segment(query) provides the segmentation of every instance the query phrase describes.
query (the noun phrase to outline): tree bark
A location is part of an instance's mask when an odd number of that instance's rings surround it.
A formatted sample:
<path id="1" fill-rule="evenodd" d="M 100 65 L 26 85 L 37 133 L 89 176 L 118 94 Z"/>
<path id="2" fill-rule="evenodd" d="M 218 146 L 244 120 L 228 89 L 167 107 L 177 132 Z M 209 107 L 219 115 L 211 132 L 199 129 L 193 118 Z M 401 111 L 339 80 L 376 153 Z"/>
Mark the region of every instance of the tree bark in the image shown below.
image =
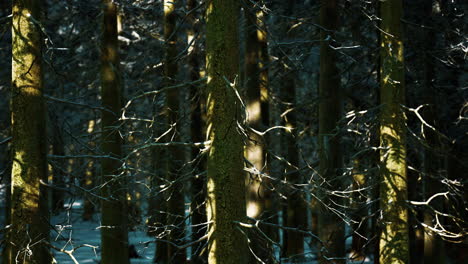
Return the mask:
<path id="1" fill-rule="evenodd" d="M 13 1 L 12 36 L 12 78 L 11 111 L 12 149 L 13 162 L 11 174 L 11 228 L 8 236 L 11 248 L 10 263 L 51 263 L 51 257 L 47 247 L 43 242 L 49 240 L 48 194 L 46 188 L 39 182 L 47 183 L 47 154 L 45 104 L 43 96 L 42 47 L 42 39 L 40 26 L 42 1 L 20 0 Z"/>
<path id="2" fill-rule="evenodd" d="M 246 32 L 245 49 L 246 47 L 244 64 L 245 72 L 245 81 L 247 116 L 247 122 L 250 127 L 258 131 L 264 130 L 268 125 L 269 120 L 268 115 L 268 71 L 264 67 L 268 60 L 267 39 L 263 10 L 257 10 L 255 3 L 251 3 L 248 8 L 244 9 L 246 21 L 245 28 Z M 271 221 L 273 216 L 270 211 L 272 208 L 272 195 L 268 188 L 269 182 L 267 178 L 262 177 L 261 173 L 267 173 L 268 169 L 265 159 L 266 138 L 251 131 L 247 133 L 249 138 L 245 151 L 245 155 L 250 164 L 247 166 L 255 171 L 246 174 L 246 183 L 247 215 L 252 218 L 263 220 Z M 261 259 L 268 264 L 273 261 L 272 245 L 260 234 L 255 230 L 249 233 L 250 242 L 249 246 L 253 252 L 250 263 L 256 263 L 256 257 Z M 261 225 L 260 227 L 266 235 L 273 238 L 275 237 L 273 228 Z"/>
<path id="3" fill-rule="evenodd" d="M 104 10 L 103 23 L 103 35 L 101 51 L 101 91 L 102 105 L 106 110 L 102 110 L 102 131 L 101 146 L 102 152 L 112 157 L 101 160 L 101 175 L 102 179 L 101 194 L 103 198 L 101 202 L 101 220 L 102 224 L 101 233 L 101 264 L 129 264 L 128 249 L 128 225 L 126 193 L 126 182 L 121 168 L 122 164 L 120 160 L 122 153 L 122 139 L 119 133 L 120 124 L 119 120 L 122 102 L 121 97 L 122 90 L 118 50 L 117 29 L 117 5 L 111 0 L 102 0 Z"/>
<path id="4" fill-rule="evenodd" d="M 402 32 L 400 20 L 402 16 L 402 0 L 388 0 L 380 3 L 381 29 L 381 66 L 380 70 L 381 98 L 382 107 L 380 121 L 381 172 L 380 195 L 381 221 L 383 225 L 380 237 L 380 263 L 409 263 L 408 213 L 406 206 L 407 196 L 406 148 L 405 137 L 405 119 L 403 111 L 400 105 L 405 103 L 404 62 Z"/>
<path id="5" fill-rule="evenodd" d="M 169 231 L 168 239 L 173 243 L 178 244 L 183 244 L 184 238 L 185 205 L 184 196 L 184 188 L 181 176 L 185 160 L 183 147 L 178 146 L 168 146 L 167 180 L 171 182 L 171 186 L 168 190 L 167 225 L 171 227 Z M 177 16 L 175 12 L 178 1 L 172 0 L 164 0 L 164 28 L 165 50 L 165 64 L 164 68 L 165 74 L 165 80 L 164 82 L 166 87 L 176 84 L 176 77 L 178 69 L 176 60 L 177 52 L 177 33 L 175 31 Z M 168 139 L 174 141 L 179 141 L 180 135 L 181 121 L 179 115 L 179 89 L 169 89 L 166 95 L 166 108 L 168 119 L 168 127 L 172 127 L 173 131 Z M 169 243 L 167 252 L 169 261 L 173 263 L 184 263 L 186 258 L 185 250 L 181 250 Z"/>
<path id="6" fill-rule="evenodd" d="M 207 3 L 206 24 L 206 64 L 208 75 L 208 84 L 207 109 L 208 125 L 207 134 L 211 143 L 207 163 L 207 218 L 209 222 L 208 241 L 208 264 L 235 264 L 247 262 L 248 253 L 246 238 L 235 221 L 243 222 L 246 220 L 245 189 L 243 166 L 243 147 L 242 138 L 237 128 L 240 116 L 239 101 L 234 91 L 237 87 L 239 67 L 239 59 L 238 20 L 240 9 L 238 0 L 212 0 Z"/>
<path id="7" fill-rule="evenodd" d="M 325 247 L 319 257 L 319 263 L 345 263 L 344 232 L 344 224 L 337 214 L 332 209 L 336 209 L 334 204 L 343 204 L 342 200 L 326 191 L 338 191 L 342 189 L 342 177 L 343 159 L 341 145 L 341 138 L 339 128 L 339 121 L 342 116 L 342 93 L 340 89 L 340 78 L 339 71 L 337 67 L 337 56 L 335 50 L 331 47 L 334 45 L 335 33 L 338 29 L 338 6 L 336 0 L 322 1 L 320 9 L 320 24 L 323 28 L 321 31 L 320 60 L 319 97 L 320 98 L 319 107 L 319 173 L 326 183 L 322 185 L 319 195 L 322 201 L 318 218 L 318 223 L 319 237 L 323 243 L 322 246 Z M 337 258 L 336 260 L 330 261 L 326 258 Z"/>

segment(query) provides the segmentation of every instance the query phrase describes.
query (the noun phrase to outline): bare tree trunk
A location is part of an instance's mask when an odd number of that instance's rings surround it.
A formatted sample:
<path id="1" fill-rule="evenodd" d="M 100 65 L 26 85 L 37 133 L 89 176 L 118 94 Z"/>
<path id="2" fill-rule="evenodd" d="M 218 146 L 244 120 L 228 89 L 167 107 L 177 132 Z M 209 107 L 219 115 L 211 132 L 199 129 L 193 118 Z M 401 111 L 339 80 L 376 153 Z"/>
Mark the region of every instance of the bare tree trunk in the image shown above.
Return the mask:
<path id="1" fill-rule="evenodd" d="M 243 147 L 242 139 L 237 127 L 240 120 L 240 103 L 234 91 L 238 86 L 239 60 L 238 62 L 239 47 L 238 32 L 239 4 L 238 0 L 214 0 L 207 2 L 206 61 L 208 76 L 207 117 L 208 115 L 207 134 L 211 143 L 207 163 L 207 218 L 209 222 L 208 241 L 208 264 L 230 264 L 247 263 L 248 251 L 245 237 L 236 221 L 244 222 L 246 218 L 244 173 L 243 168 Z"/>
<path id="2" fill-rule="evenodd" d="M 192 221 L 192 241 L 199 241 L 206 233 L 208 226 L 207 226 L 205 202 L 206 192 L 205 188 L 206 180 L 206 161 L 205 156 L 201 153 L 199 149 L 195 148 L 192 151 L 192 158 L 197 160 L 193 170 L 194 174 L 192 180 L 192 199 L 191 203 Z M 187 31 L 188 43 L 192 45 L 188 52 L 189 75 L 190 81 L 195 81 L 201 78 L 200 69 L 201 65 L 199 57 L 202 53 L 198 46 L 199 44 L 197 40 L 200 26 L 196 21 L 198 17 L 195 13 L 197 6 L 197 0 L 187 0 L 187 10 L 191 13 L 187 18 L 190 24 Z M 199 85 L 194 85 L 190 88 L 191 93 L 190 96 L 192 104 L 191 115 L 191 132 L 192 142 L 203 142 L 206 136 L 203 131 L 205 124 L 206 114 L 203 109 L 205 105 L 203 97 L 205 97 Z M 192 246 L 192 251 L 191 262 L 195 264 L 202 264 L 207 262 L 207 250 L 204 248 L 205 240 Z"/>
<path id="3" fill-rule="evenodd" d="M 318 226 L 319 236 L 325 248 L 321 250 L 321 254 L 319 259 L 320 263 L 345 263 L 344 232 L 344 224 L 341 219 L 334 210 L 336 210 L 336 204 L 341 204 L 344 202 L 337 196 L 333 196 L 330 191 L 337 191 L 342 190 L 342 184 L 343 180 L 342 175 L 343 161 L 341 145 L 341 139 L 339 127 L 339 121 L 342 116 L 342 93 L 340 89 L 340 78 L 339 71 L 337 67 L 337 57 L 336 53 L 333 49 L 335 33 L 338 29 L 338 8 L 337 1 L 332 0 L 330 1 L 322 1 L 320 9 L 320 23 L 323 28 L 321 32 L 320 60 L 319 101 L 319 172 L 324 181 L 319 196 L 323 203 L 320 206 L 320 211 L 318 219 Z M 337 258 L 336 260 L 330 261 L 326 258 Z"/>
<path id="4" fill-rule="evenodd" d="M 112 157 L 101 160 L 102 178 L 101 195 L 104 199 L 101 202 L 101 220 L 102 224 L 101 233 L 101 264 L 129 264 L 128 249 L 128 223 L 126 193 L 126 182 L 125 177 L 121 169 L 122 165 L 120 159 L 122 155 L 122 139 L 118 131 L 120 124 L 119 120 L 121 108 L 121 96 L 122 90 L 120 78 L 121 77 L 119 69 L 120 67 L 117 34 L 117 5 L 111 0 L 103 0 L 104 15 L 103 20 L 103 35 L 101 51 L 101 91 L 102 105 L 106 110 L 102 111 L 102 131 L 101 146 L 102 152 Z"/>
<path id="5" fill-rule="evenodd" d="M 247 122 L 250 127 L 258 131 L 264 130 L 268 125 L 268 71 L 263 68 L 268 60 L 267 47 L 266 30 L 263 18 L 263 10 L 257 10 L 256 5 L 252 3 L 248 8 L 244 9 L 246 21 L 245 59 L 244 63 L 245 73 L 245 84 L 247 115 Z M 246 158 L 249 162 L 248 166 L 251 170 L 246 175 L 246 183 L 247 215 L 258 220 L 266 219 L 271 216 L 272 202 L 271 197 L 272 195 L 267 186 L 271 184 L 267 178 L 263 177 L 261 173 L 268 173 L 268 169 L 265 157 L 266 138 L 249 130 L 247 145 L 245 151 Z M 249 233 L 250 242 L 249 246 L 253 252 L 250 262 L 256 264 L 256 257 L 267 263 L 272 262 L 273 255 L 272 246 L 256 229 Z M 259 227 L 264 230 L 268 236 L 273 237 L 272 228 L 263 226 Z"/>
<path id="6" fill-rule="evenodd" d="M 381 163 L 380 201 L 381 215 L 381 220 L 384 224 L 380 237 L 380 263 L 409 263 L 408 213 L 406 208 L 407 194 L 406 150 L 405 135 L 405 118 L 400 105 L 405 103 L 404 62 L 402 32 L 400 20 L 402 16 L 402 0 L 388 0 L 380 3 L 381 29 L 381 66 L 380 70 L 381 94 L 381 102 L 382 106 L 380 127 Z"/>
<path id="7" fill-rule="evenodd" d="M 168 146 L 167 178 L 172 186 L 168 189 L 167 210 L 167 224 L 170 228 L 168 237 L 171 242 L 177 244 L 183 244 L 184 238 L 185 205 L 184 196 L 184 186 L 181 178 L 185 161 L 185 157 L 183 148 L 179 146 Z M 178 1 L 170 0 L 164 0 L 164 28 L 165 50 L 165 64 L 164 68 L 165 74 L 165 87 L 176 84 L 176 77 L 178 69 L 176 60 L 177 52 L 176 46 L 177 38 L 177 33 L 175 31 L 177 16 L 175 12 Z M 170 89 L 166 94 L 166 109 L 168 117 L 169 126 L 173 130 L 167 140 L 180 141 L 180 134 L 181 122 L 179 112 L 179 89 Z M 168 248 L 168 258 L 170 262 L 177 263 L 182 263 L 186 260 L 185 249 L 181 250 L 169 243 Z"/>
<path id="8" fill-rule="evenodd" d="M 11 106 L 12 150 L 13 162 L 11 174 L 11 228 L 8 236 L 11 248 L 10 263 L 51 263 L 51 258 L 47 246 L 43 242 L 49 240 L 48 194 L 46 189 L 40 182 L 48 183 L 47 166 L 47 152 L 45 106 L 43 95 L 42 49 L 41 22 L 41 1 L 23 0 L 13 1 L 12 36 L 12 85 Z M 32 254 L 24 254 L 28 251 Z"/>

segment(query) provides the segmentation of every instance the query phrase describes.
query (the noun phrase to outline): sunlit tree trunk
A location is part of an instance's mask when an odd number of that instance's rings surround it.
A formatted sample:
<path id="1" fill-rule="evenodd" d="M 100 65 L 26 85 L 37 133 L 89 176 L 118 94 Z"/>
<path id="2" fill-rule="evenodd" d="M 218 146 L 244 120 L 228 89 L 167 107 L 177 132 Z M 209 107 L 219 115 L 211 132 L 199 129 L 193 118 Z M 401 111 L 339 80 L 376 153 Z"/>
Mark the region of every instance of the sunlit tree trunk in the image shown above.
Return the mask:
<path id="1" fill-rule="evenodd" d="M 380 263 L 409 263 L 408 213 L 406 207 L 407 193 L 406 154 L 405 135 L 405 119 L 401 104 L 405 104 L 404 62 L 402 32 L 400 19 L 402 18 L 402 0 L 388 0 L 380 3 L 381 31 L 381 66 L 380 71 L 381 101 L 382 107 L 380 121 L 381 169 L 380 198 L 381 218 L 382 228 L 380 238 Z"/>
<path id="2" fill-rule="evenodd" d="M 192 241 L 199 241 L 207 232 L 205 202 L 206 193 L 205 189 L 206 177 L 204 173 L 206 170 L 206 160 L 198 148 L 193 148 L 192 153 L 192 160 L 197 160 L 194 166 L 191 190 L 192 194 L 191 207 Z M 187 9 L 190 13 L 187 18 L 190 24 L 187 33 L 187 41 L 191 46 L 188 50 L 188 55 L 189 77 L 192 82 L 201 78 L 201 65 L 200 58 L 202 51 L 198 48 L 199 40 L 197 36 L 200 31 L 200 25 L 197 21 L 198 17 L 195 11 L 197 7 L 197 0 L 187 0 Z M 192 103 L 191 112 L 191 132 L 192 142 L 203 142 L 205 138 L 204 130 L 206 115 L 203 110 L 204 102 L 204 95 L 199 84 L 191 85 L 190 98 Z M 207 250 L 203 250 L 204 241 L 192 245 L 192 251 L 191 262 L 195 264 L 202 264 L 207 262 Z"/>
<path id="3" fill-rule="evenodd" d="M 48 190 L 39 182 L 47 183 L 47 163 L 46 156 L 47 152 L 45 106 L 43 95 L 42 53 L 41 49 L 42 39 L 40 26 L 42 1 L 20 0 L 13 2 L 12 35 L 12 66 L 11 111 L 12 147 L 13 164 L 11 174 L 11 227 L 9 235 L 9 245 L 11 246 L 10 263 L 33 263 L 42 264 L 51 262 L 50 254 L 47 246 L 43 243 L 49 240 Z"/>
<path id="4" fill-rule="evenodd" d="M 101 91 L 102 105 L 106 110 L 102 110 L 102 123 L 101 148 L 103 153 L 111 157 L 102 159 L 101 164 L 102 173 L 101 184 L 101 195 L 103 198 L 101 202 L 101 220 L 102 224 L 101 233 L 101 264 L 129 264 L 128 251 L 128 238 L 126 188 L 126 182 L 122 173 L 120 159 L 122 155 L 122 139 L 118 131 L 120 124 L 119 120 L 121 107 L 121 97 L 122 89 L 120 80 L 118 46 L 117 35 L 117 5 L 111 0 L 103 0 L 103 34 L 101 50 Z"/>
<path id="5" fill-rule="evenodd" d="M 268 125 L 268 92 L 267 88 L 268 76 L 268 71 L 263 68 L 268 59 L 266 32 L 262 10 L 258 10 L 252 2 L 249 7 L 244 10 L 246 20 L 245 29 L 246 30 L 244 67 L 245 71 L 245 87 L 247 114 L 247 121 L 249 126 L 258 131 L 264 130 Z M 272 209 L 271 194 L 268 189 L 269 184 L 267 179 L 262 177 L 258 172 L 264 173 L 268 171 L 265 160 L 265 138 L 255 132 L 249 131 L 247 145 L 245 151 L 246 158 L 249 162 L 248 167 L 254 169 L 246 174 L 246 183 L 247 215 L 252 218 L 259 219 L 264 219 L 269 216 L 267 210 Z M 266 262 L 273 255 L 268 241 L 253 229 L 250 236 L 250 242 L 249 246 L 253 251 L 256 256 Z M 260 228 L 270 236 L 269 232 L 272 228 L 261 226 Z M 251 258 L 251 263 L 257 263 L 252 253 Z"/>
<path id="6" fill-rule="evenodd" d="M 342 115 L 342 95 L 340 89 L 340 78 L 337 66 L 337 58 L 335 50 L 332 48 L 335 37 L 335 32 L 338 28 L 338 8 L 336 0 L 322 1 L 320 9 L 320 25 L 325 29 L 321 29 L 320 64 L 319 95 L 319 157 L 320 161 L 319 166 L 319 173 L 326 183 L 321 186 L 324 190 L 320 191 L 320 197 L 323 203 L 320 207 L 318 222 L 318 226 L 319 236 L 325 248 L 321 250 L 320 263 L 344 263 L 345 250 L 344 245 L 344 225 L 342 221 L 333 209 L 339 209 L 335 204 L 343 204 L 338 197 L 326 192 L 326 190 L 335 191 L 341 190 L 343 180 L 342 175 L 343 161 L 341 145 L 341 138 L 338 126 L 338 123 Z M 328 261 L 326 258 L 341 258 L 341 260 Z"/>
<path id="7" fill-rule="evenodd" d="M 184 224 L 185 218 L 184 213 L 184 194 L 183 183 L 181 178 L 183 165 L 185 161 L 183 148 L 179 146 L 170 146 L 168 149 L 167 178 L 171 183 L 171 188 L 168 189 L 167 225 L 171 226 L 168 237 L 170 241 L 176 244 L 182 244 L 184 236 Z M 165 87 L 176 84 L 177 64 L 176 58 L 177 54 L 176 44 L 177 40 L 177 33 L 175 30 L 177 17 L 176 12 L 177 1 L 173 0 L 164 0 L 164 28 L 165 50 L 165 64 L 164 68 L 165 74 Z M 167 139 L 174 141 L 179 141 L 180 137 L 179 133 L 181 120 L 179 120 L 179 89 L 169 89 L 166 95 L 166 108 L 169 124 L 172 128 L 171 136 Z M 168 259 L 174 263 L 183 263 L 185 260 L 185 250 L 179 250 L 170 243 L 168 246 Z"/>
<path id="8" fill-rule="evenodd" d="M 206 21 L 206 61 L 208 76 L 208 88 L 207 109 L 208 125 L 207 134 L 211 143 L 207 163 L 207 218 L 209 222 L 208 241 L 208 264 L 231 264 L 246 263 L 248 255 L 246 239 L 235 221 L 246 221 L 245 190 L 243 163 L 243 145 L 241 136 L 238 130 L 238 124 L 240 117 L 240 103 L 234 91 L 237 87 L 239 67 L 239 60 L 238 20 L 240 9 L 238 0 L 213 0 L 207 2 Z"/>

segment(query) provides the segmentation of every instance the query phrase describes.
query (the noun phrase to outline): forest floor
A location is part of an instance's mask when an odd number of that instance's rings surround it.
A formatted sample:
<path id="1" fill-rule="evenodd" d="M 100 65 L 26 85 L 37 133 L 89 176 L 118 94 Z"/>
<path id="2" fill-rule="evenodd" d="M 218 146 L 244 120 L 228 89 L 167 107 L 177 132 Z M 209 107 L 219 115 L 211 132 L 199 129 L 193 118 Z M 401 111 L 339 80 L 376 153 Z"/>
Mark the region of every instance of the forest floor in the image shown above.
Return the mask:
<path id="1" fill-rule="evenodd" d="M 95 264 L 99 263 L 100 257 L 100 229 L 99 214 L 95 214 L 92 220 L 83 222 L 82 217 L 83 210 L 82 205 L 82 201 L 74 201 L 73 204 L 65 204 L 67 210 L 51 217 L 51 243 L 56 249 L 52 250 L 53 255 L 56 263 L 61 264 L 76 264 L 71 256 L 58 250 L 69 251 L 74 249 L 73 256 L 79 264 Z M 140 226 L 141 229 L 137 229 L 129 232 L 129 243 L 135 247 L 135 250 L 139 258 L 131 258 L 131 264 L 148 264 L 153 263 L 153 259 L 155 252 L 155 243 L 152 243 L 153 239 L 147 235 L 145 230 Z M 306 245 L 306 252 L 311 252 L 305 255 L 305 261 L 293 263 L 306 263 L 313 264 L 317 263 L 316 254 Z M 347 262 L 348 263 L 355 263 L 368 264 L 373 262 L 367 257 L 365 261 Z M 4 216 L 0 213 L 0 223 L 4 224 Z M 290 262 L 282 260 L 281 264 L 289 264 Z M 190 247 L 186 255 L 190 256 Z M 349 240 L 346 247 L 350 246 Z M 276 252 L 277 258 L 280 252 Z"/>
<path id="2" fill-rule="evenodd" d="M 54 228 L 51 233 L 51 241 L 53 245 L 61 249 L 70 250 L 79 246 L 86 245 L 75 250 L 73 255 L 80 264 L 92 263 L 97 264 L 100 258 L 100 232 L 99 227 L 100 225 L 98 213 L 94 215 L 92 221 L 82 221 L 82 205 L 81 201 L 75 201 L 69 210 L 62 213 L 51 218 L 51 223 Z M 146 230 L 137 230 L 129 232 L 129 240 L 130 244 L 135 246 L 136 253 L 141 257 L 131 259 L 131 264 L 141 264 L 152 263 L 155 251 L 155 243 L 147 243 L 153 239 L 146 235 Z M 70 256 L 54 249 L 54 257 L 58 264 L 75 264 Z"/>

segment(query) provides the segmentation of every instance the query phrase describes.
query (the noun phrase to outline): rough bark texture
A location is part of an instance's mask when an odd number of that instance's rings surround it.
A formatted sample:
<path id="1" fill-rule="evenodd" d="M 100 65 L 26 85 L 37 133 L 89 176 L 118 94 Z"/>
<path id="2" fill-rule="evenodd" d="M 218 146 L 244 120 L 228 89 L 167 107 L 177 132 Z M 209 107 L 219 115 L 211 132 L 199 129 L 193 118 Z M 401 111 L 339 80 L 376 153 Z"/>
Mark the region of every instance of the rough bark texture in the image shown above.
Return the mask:
<path id="1" fill-rule="evenodd" d="M 248 255 L 246 240 L 238 225 L 234 221 L 246 221 L 245 188 L 243 166 L 243 145 L 241 136 L 238 130 L 238 124 L 240 116 L 239 103 L 234 92 L 239 72 L 238 51 L 239 47 L 238 32 L 239 1 L 235 0 L 212 0 L 207 3 L 206 21 L 207 25 L 206 36 L 206 60 L 208 76 L 208 90 L 207 107 L 208 125 L 207 134 L 211 144 L 207 164 L 207 218 L 210 223 L 208 235 L 208 263 L 213 264 L 231 264 L 246 263 Z"/>
<path id="2" fill-rule="evenodd" d="M 184 234 L 185 209 L 184 206 L 183 183 L 181 179 L 183 165 L 185 161 L 184 154 L 184 149 L 179 146 L 171 146 L 168 148 L 167 179 L 172 184 L 168 191 L 167 223 L 170 227 L 168 238 L 172 242 L 176 244 L 183 244 Z M 175 12 L 178 1 L 172 0 L 164 0 L 164 28 L 165 50 L 165 87 L 176 84 L 176 77 L 178 68 L 176 59 L 177 53 L 176 45 L 177 39 L 177 34 L 175 31 L 177 16 Z M 173 129 L 168 140 L 179 141 L 180 137 L 181 122 L 179 115 L 179 89 L 169 89 L 166 95 L 166 109 L 168 117 L 169 126 Z M 185 262 L 185 250 L 179 250 L 173 245 L 169 243 L 167 252 L 170 263 L 181 263 Z"/>
<path id="3" fill-rule="evenodd" d="M 380 238 L 380 263 L 409 263 L 408 214 L 406 206 L 407 191 L 406 157 L 405 134 L 405 118 L 400 105 L 405 103 L 404 64 L 402 33 L 400 20 L 402 16 L 402 0 L 388 0 L 382 2 L 380 7 L 381 27 L 381 66 L 380 70 L 381 94 L 381 101 L 382 107 L 380 129 L 381 159 L 381 172 L 380 197 L 381 219 L 382 228 Z"/>
<path id="4" fill-rule="evenodd" d="M 124 176 L 121 172 L 121 163 L 118 159 L 122 156 L 122 139 L 118 131 L 121 106 L 121 95 L 122 89 L 120 80 L 118 47 L 117 34 L 117 8 L 114 2 L 110 0 L 103 0 L 103 35 L 101 51 L 101 91 L 102 105 L 106 110 L 102 111 L 102 138 L 101 146 L 102 152 L 112 157 L 101 160 L 101 166 L 102 170 L 101 195 L 104 198 L 101 203 L 101 220 L 102 224 L 101 233 L 101 264 L 129 264 L 128 251 L 128 237 L 126 193 Z"/>
<path id="5" fill-rule="evenodd" d="M 320 9 L 320 25 L 325 29 L 321 29 L 320 64 L 319 95 L 320 100 L 319 105 L 319 172 L 325 181 L 319 194 L 323 204 L 320 204 L 320 211 L 318 219 L 318 229 L 323 248 L 319 259 L 320 263 L 345 263 L 344 259 L 345 255 L 344 238 L 344 224 L 335 212 L 330 208 L 337 209 L 335 204 L 342 204 L 342 200 L 326 191 L 338 191 L 342 189 L 342 176 L 343 161 L 341 145 L 340 144 L 341 138 L 338 127 L 338 123 L 342 115 L 342 94 L 340 90 L 340 78 L 337 66 L 337 59 L 336 52 L 331 47 L 335 38 L 335 32 L 338 28 L 338 6 L 336 0 L 322 1 Z M 331 261 L 326 258 L 339 258 Z"/>
<path id="6" fill-rule="evenodd" d="M 11 107 L 12 153 L 13 157 L 11 191 L 11 230 L 8 235 L 11 248 L 10 263 L 29 263 L 44 264 L 52 262 L 47 247 L 43 242 L 49 241 L 49 223 L 47 193 L 45 188 L 39 181 L 47 183 L 46 136 L 46 129 L 45 106 L 43 96 L 43 82 L 41 45 L 42 41 L 40 26 L 42 1 L 24 0 L 13 1 L 12 36 L 12 82 Z"/>

